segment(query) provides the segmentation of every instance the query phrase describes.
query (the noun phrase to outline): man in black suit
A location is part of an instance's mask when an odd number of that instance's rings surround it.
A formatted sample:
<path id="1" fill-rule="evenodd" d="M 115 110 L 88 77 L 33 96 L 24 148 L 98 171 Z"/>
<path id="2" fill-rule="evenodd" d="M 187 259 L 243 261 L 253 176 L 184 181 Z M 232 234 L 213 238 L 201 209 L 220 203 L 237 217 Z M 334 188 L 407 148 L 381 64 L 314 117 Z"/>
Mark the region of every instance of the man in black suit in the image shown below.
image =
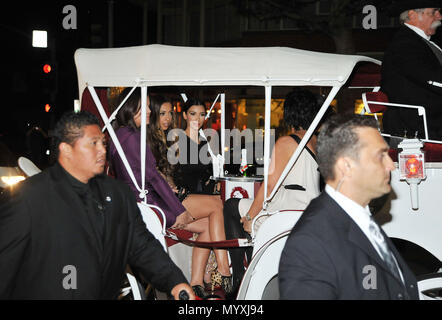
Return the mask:
<path id="1" fill-rule="evenodd" d="M 324 125 L 319 135 L 317 145 L 317 157 L 320 171 L 326 182 L 325 191 L 311 202 L 293 229 L 286 243 L 281 256 L 279 270 L 280 298 L 285 299 L 417 299 L 418 295 L 416 279 L 388 237 L 372 218 L 368 206 L 370 201 L 390 192 L 390 171 L 394 169 L 394 164 L 388 154 L 388 147 L 377 129 L 377 124 L 374 118 L 355 115 L 339 115 L 331 118 Z"/>
<path id="2" fill-rule="evenodd" d="M 60 119 L 54 131 L 55 146 L 58 162 L 53 166 L 21 183 L 16 194 L 11 201 L 0 208 L 0 299 L 116 299 L 128 264 L 137 270 L 158 289 L 172 294 L 176 300 L 184 289 L 194 299 L 193 293 L 182 272 L 170 259 L 160 244 L 146 228 L 131 190 L 124 184 L 103 174 L 106 157 L 105 138 L 100 129 L 98 120 L 92 114 L 69 112 Z"/>
<path id="3" fill-rule="evenodd" d="M 402 26 L 393 39 L 386 51 L 383 59 L 382 70 L 381 90 L 387 94 L 390 102 L 403 104 L 418 105 L 425 107 L 429 138 L 442 140 L 442 52 L 440 47 L 429 39 L 435 34 L 436 30 L 441 24 L 442 17 L 439 8 L 442 4 L 440 0 L 418 0 L 410 1 L 398 1 L 393 8 L 392 13 L 400 16 Z M 383 117 L 384 132 L 399 136 L 415 137 L 417 131 L 420 138 L 424 138 L 424 129 L 422 117 L 418 116 L 416 109 L 389 107 Z"/>

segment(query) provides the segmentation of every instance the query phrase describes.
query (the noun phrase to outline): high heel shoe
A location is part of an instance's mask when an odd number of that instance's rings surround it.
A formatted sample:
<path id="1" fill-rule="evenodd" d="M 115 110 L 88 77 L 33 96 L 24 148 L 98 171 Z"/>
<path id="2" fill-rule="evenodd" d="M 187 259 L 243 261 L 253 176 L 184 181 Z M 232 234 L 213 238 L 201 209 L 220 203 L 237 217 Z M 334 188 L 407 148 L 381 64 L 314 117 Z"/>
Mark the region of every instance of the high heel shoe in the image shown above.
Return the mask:
<path id="1" fill-rule="evenodd" d="M 232 275 L 228 276 L 225 276 L 221 275 L 221 286 L 226 295 L 226 299 L 230 298 L 233 292 L 233 279 Z"/>
<path id="2" fill-rule="evenodd" d="M 211 278 L 211 291 L 214 292 L 217 287 L 221 287 L 222 281 L 222 276 L 220 272 L 219 272 L 217 268 L 216 270 L 212 271 Z"/>
<path id="3" fill-rule="evenodd" d="M 228 276 L 223 276 L 216 268 L 216 270 L 212 272 L 211 279 L 211 289 L 212 295 L 216 288 L 220 288 L 224 291 L 225 295 L 225 299 L 231 300 L 233 293 L 233 277 L 232 275 Z"/>
<path id="4" fill-rule="evenodd" d="M 192 288 L 195 293 L 199 298 L 204 299 L 208 296 L 208 294 L 205 290 L 201 285 L 196 285 L 192 286 Z"/>

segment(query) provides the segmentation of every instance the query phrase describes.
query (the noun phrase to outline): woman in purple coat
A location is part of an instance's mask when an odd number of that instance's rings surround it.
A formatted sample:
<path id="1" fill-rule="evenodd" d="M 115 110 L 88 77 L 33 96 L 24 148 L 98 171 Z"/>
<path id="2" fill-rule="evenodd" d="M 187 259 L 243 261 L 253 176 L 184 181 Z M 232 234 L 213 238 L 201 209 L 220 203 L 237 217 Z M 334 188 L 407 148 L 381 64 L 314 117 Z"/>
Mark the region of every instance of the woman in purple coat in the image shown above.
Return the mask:
<path id="1" fill-rule="evenodd" d="M 145 185 L 147 192 L 147 203 L 159 206 L 164 212 L 166 216 L 166 226 L 190 231 L 198 234 L 198 241 L 221 241 L 225 240 L 223 213 L 222 205 L 214 205 L 210 198 L 203 195 L 188 195 L 181 203 L 179 199 L 157 169 L 157 163 L 149 145 L 146 149 Z M 116 120 L 116 134 L 121 145 L 138 184 L 141 185 L 141 157 L 140 152 L 141 146 L 140 141 L 141 133 L 139 129 L 141 125 L 141 91 L 138 87 L 127 100 L 117 115 Z M 206 295 L 203 285 L 204 272 L 207 261 L 207 255 L 203 249 L 195 247 L 192 256 L 192 275 L 191 284 L 195 292 L 202 297 Z M 218 269 L 222 276 L 222 287 L 228 296 L 232 290 L 232 280 L 226 250 L 215 250 Z M 139 193 L 133 184 L 114 145 L 110 145 L 110 153 L 113 169 L 117 178 L 126 182 L 138 197 Z M 126 97 L 131 88 L 127 88 L 121 93 L 122 100 Z M 147 96 L 147 124 L 149 120 L 150 111 L 149 106 L 150 102 Z"/>

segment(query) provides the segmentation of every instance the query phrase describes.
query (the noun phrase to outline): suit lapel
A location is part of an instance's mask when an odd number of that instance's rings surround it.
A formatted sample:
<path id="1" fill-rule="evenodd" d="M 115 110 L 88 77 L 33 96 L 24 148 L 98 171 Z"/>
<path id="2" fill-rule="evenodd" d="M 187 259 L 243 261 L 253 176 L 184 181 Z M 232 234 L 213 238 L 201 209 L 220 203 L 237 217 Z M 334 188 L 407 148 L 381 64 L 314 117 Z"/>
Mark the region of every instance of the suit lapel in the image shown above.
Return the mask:
<path id="1" fill-rule="evenodd" d="M 334 201 L 327 193 L 328 200 L 332 202 L 335 214 L 337 219 L 342 220 L 340 222 L 348 225 L 348 240 L 358 247 L 377 263 L 383 269 L 394 277 L 398 281 L 402 284 L 401 279 L 398 279 L 395 274 L 393 274 L 385 263 L 380 256 L 367 237 L 352 218 Z M 383 231 L 381 231 L 384 236 L 387 240 L 388 245 L 391 247 L 391 245 L 388 238 Z M 397 256 L 396 252 L 394 256 Z"/>
<path id="2" fill-rule="evenodd" d="M 429 59 L 434 59 L 433 63 L 438 64 L 438 63 L 442 65 L 442 54 L 439 49 L 435 47 L 435 46 L 425 39 L 421 37 L 421 36 L 411 29 L 405 26 L 404 27 L 405 29 L 409 35 L 409 37 L 414 37 L 412 38 L 418 39 L 419 42 L 421 42 L 422 48 L 426 48 L 425 51 L 427 51 L 427 55 Z"/>
<path id="3" fill-rule="evenodd" d="M 52 166 L 51 175 L 52 179 L 54 182 L 54 187 L 53 194 L 57 196 L 60 199 L 54 199 L 54 214 L 64 214 L 70 219 L 77 222 L 81 227 L 81 228 L 92 241 L 88 244 L 92 246 L 97 254 L 98 259 L 101 260 L 102 253 L 99 247 L 99 240 L 95 231 L 92 227 L 80 198 L 73 190 L 64 176 L 65 174 L 59 165 Z"/>
<path id="4" fill-rule="evenodd" d="M 367 237 L 352 219 L 350 222 L 350 227 L 348 235 L 349 240 L 358 247 L 362 250 L 375 261 L 379 265 L 385 270 L 391 273 L 389 269 L 380 256 Z"/>
<path id="5" fill-rule="evenodd" d="M 349 240 L 355 244 L 376 262 L 383 270 L 391 275 L 400 285 L 404 285 L 401 279 L 397 277 L 397 275 L 391 271 L 387 265 L 380 256 L 373 246 L 369 240 L 356 224 L 352 221 L 351 228 L 349 232 Z M 383 231 L 381 231 L 383 234 L 391 251 L 392 251 L 396 259 L 404 277 L 405 282 L 405 276 L 402 268 L 399 259 L 398 253 L 394 251 L 390 240 L 388 242 L 388 238 Z"/>

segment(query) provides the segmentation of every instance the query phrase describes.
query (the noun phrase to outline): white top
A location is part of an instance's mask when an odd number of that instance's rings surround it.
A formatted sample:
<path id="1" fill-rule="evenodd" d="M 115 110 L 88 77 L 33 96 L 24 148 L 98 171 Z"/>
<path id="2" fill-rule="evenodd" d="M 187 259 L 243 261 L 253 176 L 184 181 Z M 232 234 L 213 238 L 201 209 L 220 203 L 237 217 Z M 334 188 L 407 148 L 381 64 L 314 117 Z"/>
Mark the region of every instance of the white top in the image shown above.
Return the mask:
<path id="1" fill-rule="evenodd" d="M 300 154 L 300 155 L 279 187 L 273 198 L 269 203 L 267 209 L 268 214 L 281 210 L 304 210 L 313 198 L 317 197 L 320 193 L 319 187 L 320 175 L 318 169 L 318 165 L 316 161 L 308 151 L 304 148 Z M 242 199 L 239 203 L 238 209 L 241 216 L 245 216 L 249 210 L 254 199 Z M 255 233 L 268 216 L 262 216 L 255 222 Z M 305 190 L 293 190 L 284 188 L 289 185 L 297 185 Z"/>

